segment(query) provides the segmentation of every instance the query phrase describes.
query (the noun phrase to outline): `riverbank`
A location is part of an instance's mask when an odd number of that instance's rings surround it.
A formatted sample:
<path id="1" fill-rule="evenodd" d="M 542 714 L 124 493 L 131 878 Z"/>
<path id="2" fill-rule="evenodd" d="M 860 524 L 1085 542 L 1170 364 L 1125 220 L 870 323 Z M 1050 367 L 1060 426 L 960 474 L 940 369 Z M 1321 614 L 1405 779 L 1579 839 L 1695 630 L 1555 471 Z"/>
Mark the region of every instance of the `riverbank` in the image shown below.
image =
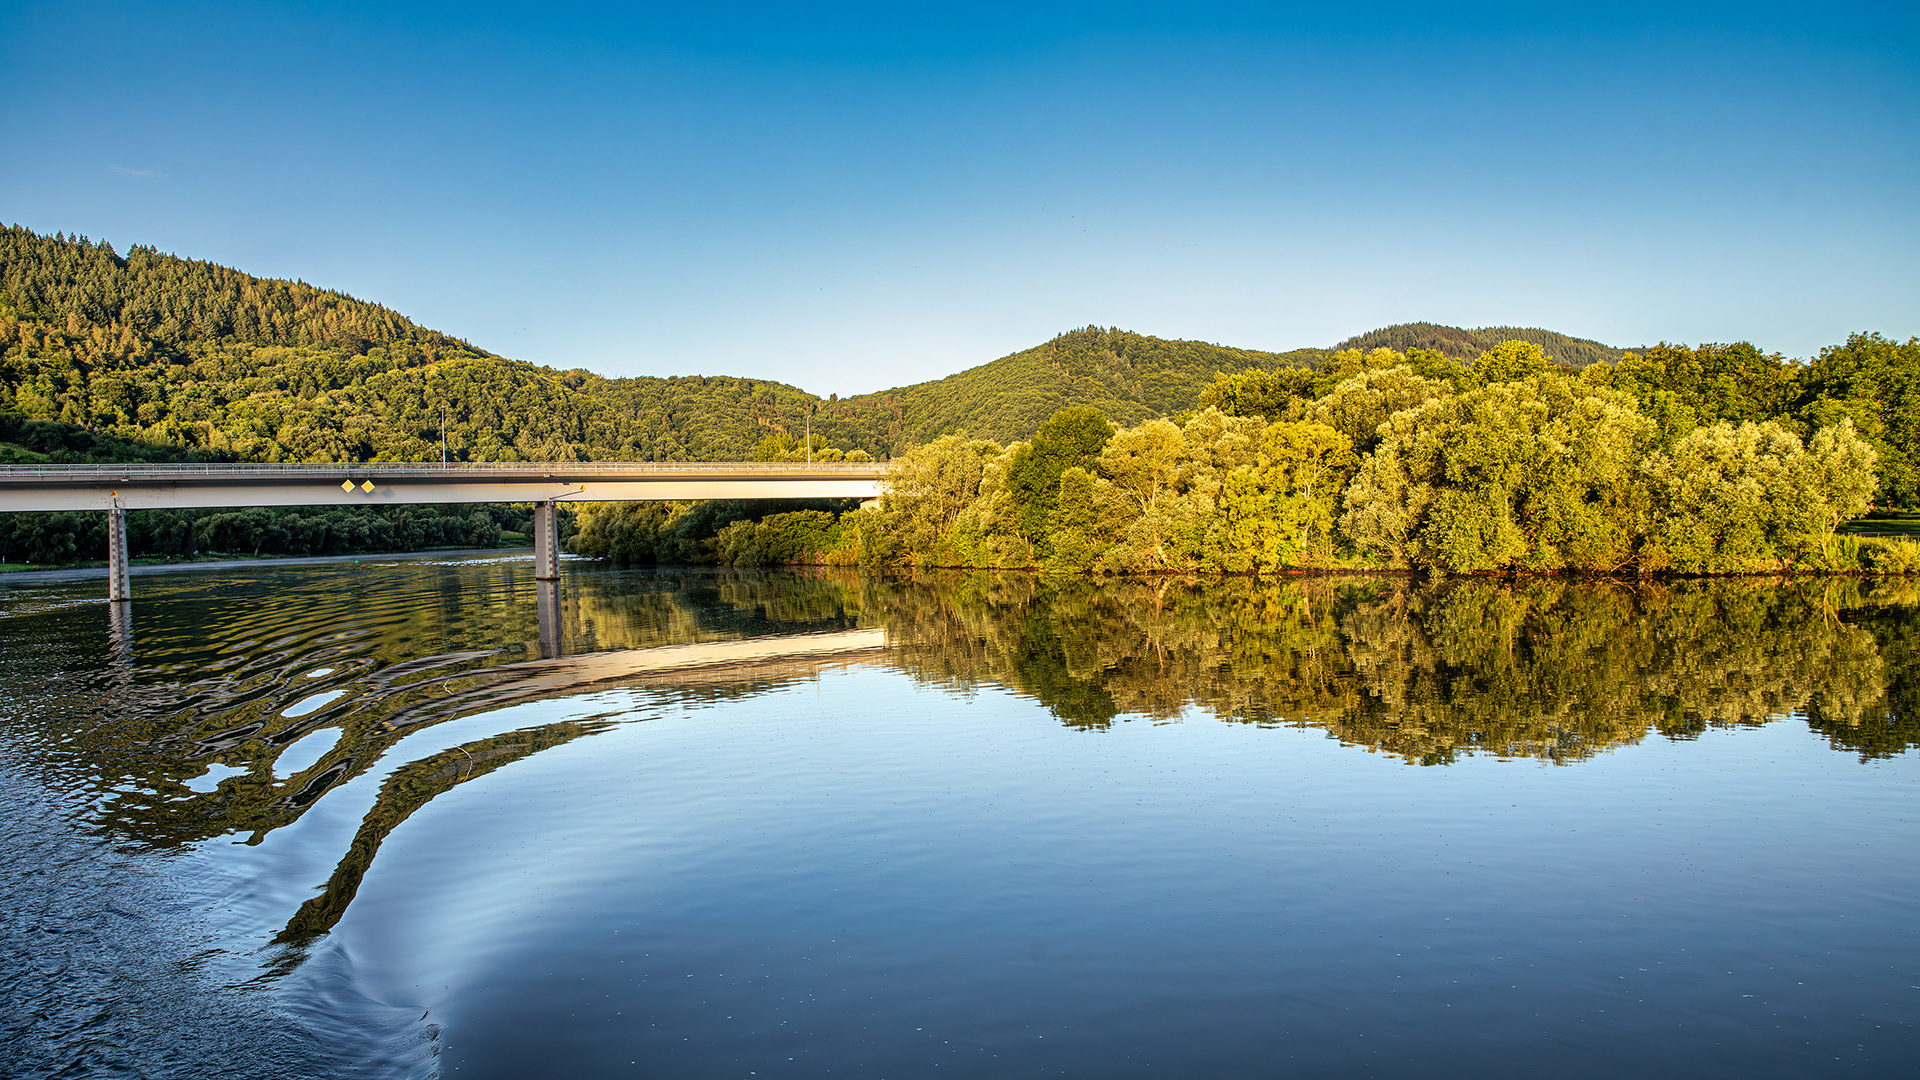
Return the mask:
<path id="1" fill-rule="evenodd" d="M 394 553 L 367 553 L 331 556 L 246 557 L 227 558 L 215 557 L 143 562 L 135 559 L 130 568 L 132 577 L 182 571 L 270 566 L 277 567 L 402 560 L 483 555 L 503 555 L 513 557 L 531 557 L 531 546 L 487 548 L 446 548 Z M 104 560 L 93 563 L 41 568 L 19 564 L 0 564 L 0 584 L 65 582 L 107 577 L 107 566 Z"/>

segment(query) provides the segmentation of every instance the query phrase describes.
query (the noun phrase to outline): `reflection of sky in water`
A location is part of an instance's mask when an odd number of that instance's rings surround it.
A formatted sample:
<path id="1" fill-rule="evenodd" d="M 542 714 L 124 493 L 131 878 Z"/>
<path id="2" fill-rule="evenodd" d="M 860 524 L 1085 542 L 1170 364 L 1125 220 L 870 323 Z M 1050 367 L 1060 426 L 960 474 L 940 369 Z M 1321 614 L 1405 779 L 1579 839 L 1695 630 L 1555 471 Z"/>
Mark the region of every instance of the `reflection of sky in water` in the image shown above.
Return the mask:
<path id="1" fill-rule="evenodd" d="M 208 765 L 206 771 L 202 775 L 185 781 L 186 789 L 198 793 L 210 793 L 215 791 L 221 781 L 235 775 L 245 775 L 249 770 L 242 768 L 213 763 Z"/>
<path id="2" fill-rule="evenodd" d="M 338 729 L 322 729 L 297 740 L 276 756 L 273 762 L 273 771 L 276 778 L 285 779 L 306 770 L 315 764 L 338 743 L 341 733 Z"/>
<path id="3" fill-rule="evenodd" d="M 156 940 L 86 969 L 125 1018 L 115 1046 L 174 1038 L 147 1017 L 151 965 L 191 961 L 195 985 L 238 987 L 313 1039 L 278 1075 L 418 1075 L 439 1047 L 447 1076 L 612 1072 L 907 1075 L 932 1071 L 1095 1074 L 1395 1071 L 1438 1060 L 1483 1072 L 1548 1053 L 1577 1073 L 1817 1069 L 1836 1056 L 1870 1069 L 1913 1056 L 1898 974 L 1920 962 L 1902 907 L 1920 881 L 1910 819 L 1920 794 L 1908 653 L 1915 599 L 1901 592 L 1720 582 L 1668 587 L 1473 582 L 1435 590 L 1398 581 L 1061 584 L 1018 575 L 901 581 L 813 575 L 571 571 L 561 596 L 567 652 L 675 647 L 610 655 L 630 670 L 610 684 L 571 683 L 603 660 L 543 661 L 525 561 L 451 560 L 142 581 L 131 655 L 109 651 L 83 582 L 17 604 L 0 590 L 0 645 L 47 643 L 6 673 L 5 746 L 38 761 L 124 853 L 116 869 L 29 881 L 22 909 L 58 908 L 84 886 L 111 896 L 154 850 L 172 901 L 133 905 Z M 820 642 L 885 640 L 836 664 Z M 250 1075 L 244 1052 L 231 1060 L 182 1075 Z M 662 657 L 709 657 L 700 667 L 642 667 Z"/>
<path id="4" fill-rule="evenodd" d="M 346 695 L 346 690 L 335 690 L 308 696 L 281 711 L 280 716 L 287 718 L 297 718 L 308 714 Z"/>
<path id="5" fill-rule="evenodd" d="M 1830 838 L 1915 798 L 1913 768 L 1861 768 L 1796 726 L 1656 743 L 1573 770 L 1519 769 L 1485 758 L 1446 770 L 1408 770 L 1305 731 L 1273 731 L 1209 722 L 1121 726 L 1093 736 L 1045 721 L 1028 701 L 996 689 L 966 700 L 926 692 L 895 672 L 861 668 L 710 711 L 677 708 L 555 749 L 434 802 L 394 835 L 332 943 L 356 956 L 370 995 L 415 1001 L 447 1025 L 449 1068 L 507 1077 L 558 1059 L 592 1072 L 641 1059 L 665 1074 L 695 1073 L 719 1058 L 765 1074 L 798 1049 L 810 1076 L 855 1059 L 888 1076 L 942 1067 L 1027 1073 L 1258 1072 L 1278 1056 L 1312 1072 L 1356 1061 L 1452 1058 L 1480 1067 L 1535 1049 L 1576 1050 L 1594 1075 L 1637 1068 L 1777 1069 L 1791 1032 L 1793 1060 L 1813 1068 L 1846 1031 L 1853 1060 L 1886 1063 L 1913 1046 L 1890 1003 L 1901 979 L 1881 953 L 1920 874 L 1911 841 L 1894 836 L 1836 853 Z M 645 696 L 612 690 L 587 703 L 521 706 L 495 722 L 532 724 L 591 708 L 633 715 Z M 1820 790 L 1817 808 L 1781 793 Z M 1727 1030 L 1747 1032 L 1747 1045 L 1722 1045 Z M 1475 1033 L 1506 1030 L 1497 1049 Z"/>

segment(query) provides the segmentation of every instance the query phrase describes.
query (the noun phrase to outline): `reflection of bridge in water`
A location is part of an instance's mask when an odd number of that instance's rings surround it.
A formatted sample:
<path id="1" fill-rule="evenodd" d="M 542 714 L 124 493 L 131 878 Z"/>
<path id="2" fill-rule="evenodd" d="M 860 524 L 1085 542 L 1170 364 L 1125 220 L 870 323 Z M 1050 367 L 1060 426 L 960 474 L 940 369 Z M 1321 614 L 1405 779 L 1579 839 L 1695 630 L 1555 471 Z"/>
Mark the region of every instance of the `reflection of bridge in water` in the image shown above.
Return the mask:
<path id="1" fill-rule="evenodd" d="M 757 684 L 802 678 L 828 667 L 879 659 L 885 653 L 886 633 L 878 627 L 848 631 L 778 635 L 614 651 L 504 665 L 451 678 L 460 688 L 386 720 L 391 727 L 415 727 L 566 694 L 629 686 L 688 687 Z M 467 741 L 398 767 L 385 779 L 345 853 L 319 893 L 303 902 L 277 937 L 279 943 L 300 943 L 330 931 L 345 913 L 386 837 L 430 800 L 464 782 L 540 752 L 603 729 L 608 721 L 570 719 Z"/>
<path id="2" fill-rule="evenodd" d="M 426 699 L 420 709 L 399 713 L 385 721 L 392 727 L 415 726 L 530 701 L 593 689 L 635 686 L 691 687 L 766 682 L 807 676 L 828 664 L 850 663 L 879 658 L 887 645 L 885 631 L 879 627 L 845 631 L 755 636 L 741 639 L 624 649 L 500 665 L 447 678 L 448 696 Z"/>
<path id="3" fill-rule="evenodd" d="M 0 512 L 101 510 L 107 514 L 109 599 L 117 603 L 131 601 L 125 515 L 128 510 L 268 506 L 322 506 L 484 503 L 533 503 L 534 509 L 535 578 L 542 583 L 557 582 L 559 549 L 556 504 L 563 501 L 608 501 L 805 498 L 877 498 L 887 466 L 871 463 L 393 463 L 333 464 L 105 465 L 0 466 Z M 542 625 L 546 628 L 549 603 L 557 607 L 557 594 L 550 588 L 541 593 Z"/>

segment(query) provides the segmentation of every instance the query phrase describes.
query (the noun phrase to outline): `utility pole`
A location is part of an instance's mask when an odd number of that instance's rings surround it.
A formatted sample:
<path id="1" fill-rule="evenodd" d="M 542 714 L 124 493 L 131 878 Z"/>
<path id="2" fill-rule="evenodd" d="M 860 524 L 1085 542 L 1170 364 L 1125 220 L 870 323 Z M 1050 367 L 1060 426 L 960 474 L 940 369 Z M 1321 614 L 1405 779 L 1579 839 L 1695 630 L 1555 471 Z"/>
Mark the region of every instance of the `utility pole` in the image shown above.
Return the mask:
<path id="1" fill-rule="evenodd" d="M 446 440 L 447 422 L 447 404 L 443 401 L 442 413 L 443 412 L 441 431 L 441 445 L 442 465 L 444 466 L 448 463 L 447 454 Z"/>
<path id="2" fill-rule="evenodd" d="M 813 406 L 809 402 L 806 415 L 806 462 L 811 464 L 811 429 L 810 424 L 813 411 Z"/>

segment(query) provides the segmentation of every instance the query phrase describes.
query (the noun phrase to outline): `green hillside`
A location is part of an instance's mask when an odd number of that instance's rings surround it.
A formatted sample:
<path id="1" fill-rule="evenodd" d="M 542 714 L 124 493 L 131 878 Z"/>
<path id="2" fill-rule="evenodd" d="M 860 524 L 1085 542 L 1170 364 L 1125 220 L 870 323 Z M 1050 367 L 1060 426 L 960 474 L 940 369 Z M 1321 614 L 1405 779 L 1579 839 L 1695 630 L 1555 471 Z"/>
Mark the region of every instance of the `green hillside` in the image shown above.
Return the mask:
<path id="1" fill-rule="evenodd" d="M 1488 349 L 1506 340 L 1522 340 L 1539 345 L 1557 362 L 1576 368 L 1583 368 L 1597 361 L 1616 362 L 1629 350 L 1605 345 L 1589 339 L 1577 338 L 1538 328 L 1496 327 L 1469 329 L 1425 323 L 1410 323 L 1392 326 L 1355 336 L 1335 346 L 1336 350 L 1386 348 L 1401 352 L 1414 348 L 1435 350 L 1455 359 L 1471 361 Z"/>
<path id="2" fill-rule="evenodd" d="M 1046 343 L 938 380 L 846 399 L 852 409 L 894 410 L 899 418 L 899 435 L 892 439 L 895 451 L 955 432 L 1006 442 L 1027 438 L 1053 413 L 1068 406 L 1092 405 L 1117 422 L 1127 424 L 1195 407 L 1201 391 L 1220 373 L 1234 373 L 1253 367 L 1314 366 L 1327 352 L 1310 348 L 1282 354 L 1240 349 L 1193 341 L 1171 341 L 1114 329 L 1089 327 L 1066 333 Z"/>
<path id="3" fill-rule="evenodd" d="M 120 257 L 108 244 L 0 228 L 0 414 L 13 422 L 0 433 L 0 459 L 127 457 L 123 442 L 145 445 L 139 456 L 200 456 L 272 461 L 437 460 L 444 404 L 450 455 L 457 460 L 748 459 L 769 428 L 797 427 L 813 396 L 785 384 L 723 376 L 615 379 L 508 360 L 415 324 L 387 308 L 301 283 L 255 278 L 223 267 L 135 248 Z M 876 441 L 858 426 L 863 417 L 847 416 L 832 434 L 864 447 Z"/>

